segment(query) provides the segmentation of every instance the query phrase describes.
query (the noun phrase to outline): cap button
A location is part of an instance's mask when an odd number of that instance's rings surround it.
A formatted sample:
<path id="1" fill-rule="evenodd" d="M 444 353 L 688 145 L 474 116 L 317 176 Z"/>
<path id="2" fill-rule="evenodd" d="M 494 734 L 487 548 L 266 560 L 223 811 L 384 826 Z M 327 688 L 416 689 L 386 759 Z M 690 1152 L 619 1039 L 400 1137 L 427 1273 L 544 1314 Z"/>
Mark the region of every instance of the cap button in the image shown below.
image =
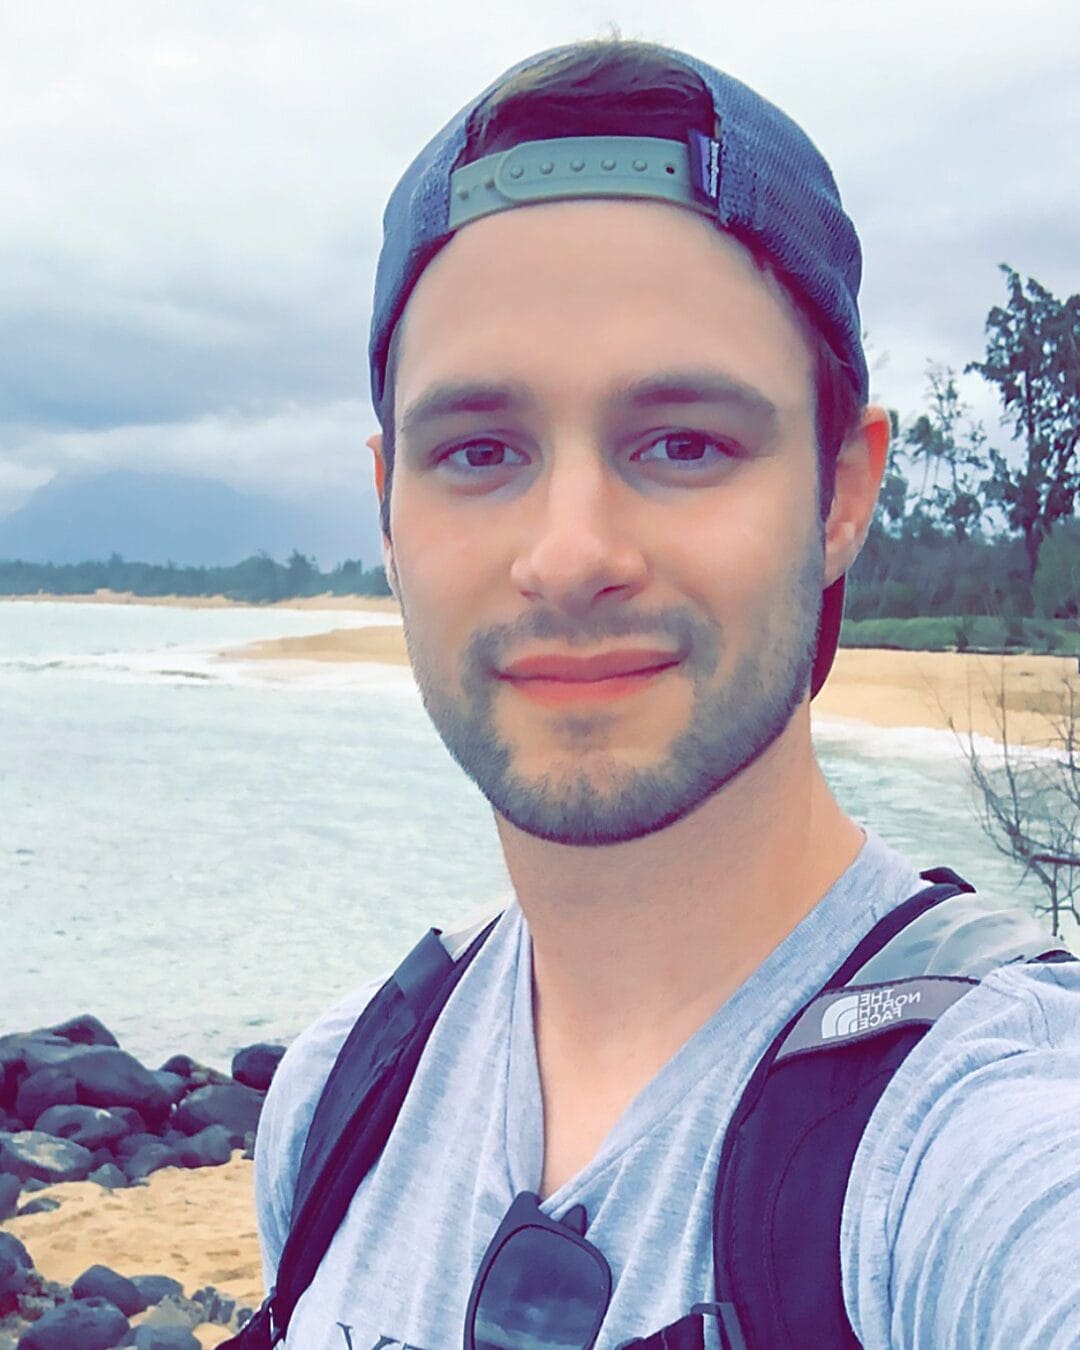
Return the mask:
<path id="1" fill-rule="evenodd" d="M 518 179 L 523 176 L 524 170 L 520 163 L 509 168 L 509 176 L 513 178 Z"/>
<path id="2" fill-rule="evenodd" d="M 633 168 L 637 171 L 641 172 L 647 169 L 647 162 L 639 159 L 633 162 Z"/>
<path id="3" fill-rule="evenodd" d="M 614 169 L 616 165 L 616 160 L 608 158 L 601 161 L 601 167 L 605 170 L 610 170 Z"/>
<path id="4" fill-rule="evenodd" d="M 570 161 L 570 166 L 573 171 L 578 172 L 584 169 L 585 165 L 585 161 L 580 158 L 576 158 Z"/>
<path id="5" fill-rule="evenodd" d="M 550 161 L 546 161 L 540 165 L 540 170 L 541 174 L 548 175 L 552 173 L 555 165 Z"/>

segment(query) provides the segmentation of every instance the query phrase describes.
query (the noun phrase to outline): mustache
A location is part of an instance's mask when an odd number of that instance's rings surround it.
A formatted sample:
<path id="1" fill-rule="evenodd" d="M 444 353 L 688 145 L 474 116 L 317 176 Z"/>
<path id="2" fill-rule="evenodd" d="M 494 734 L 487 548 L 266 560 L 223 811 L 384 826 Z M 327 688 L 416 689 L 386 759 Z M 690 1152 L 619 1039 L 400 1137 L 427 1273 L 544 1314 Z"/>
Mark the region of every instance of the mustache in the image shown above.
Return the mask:
<path id="1" fill-rule="evenodd" d="M 466 649 L 465 665 L 468 676 L 478 681 L 506 664 L 508 659 L 535 641 L 560 641 L 569 648 L 592 647 L 607 639 L 661 639 L 664 646 L 688 653 L 695 666 L 710 669 L 715 665 L 721 646 L 720 630 L 714 623 L 701 619 L 685 606 L 649 613 L 635 613 L 604 609 L 583 620 L 549 611 L 535 611 L 510 624 L 490 626 L 474 634 Z"/>

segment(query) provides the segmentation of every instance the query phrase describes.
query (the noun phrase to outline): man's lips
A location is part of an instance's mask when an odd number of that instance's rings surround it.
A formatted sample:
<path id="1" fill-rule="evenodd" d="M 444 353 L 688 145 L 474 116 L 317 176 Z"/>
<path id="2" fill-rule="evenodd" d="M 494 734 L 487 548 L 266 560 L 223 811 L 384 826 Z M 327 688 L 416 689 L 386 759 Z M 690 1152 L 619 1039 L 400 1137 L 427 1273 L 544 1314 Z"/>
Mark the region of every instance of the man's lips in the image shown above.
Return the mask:
<path id="1" fill-rule="evenodd" d="M 580 658 L 557 655 L 540 655 L 527 657 L 513 663 L 500 672 L 500 678 L 516 681 L 549 680 L 582 683 L 591 683 L 621 676 L 655 672 L 677 664 L 682 659 L 680 655 L 667 650 L 643 649 L 623 649 Z"/>

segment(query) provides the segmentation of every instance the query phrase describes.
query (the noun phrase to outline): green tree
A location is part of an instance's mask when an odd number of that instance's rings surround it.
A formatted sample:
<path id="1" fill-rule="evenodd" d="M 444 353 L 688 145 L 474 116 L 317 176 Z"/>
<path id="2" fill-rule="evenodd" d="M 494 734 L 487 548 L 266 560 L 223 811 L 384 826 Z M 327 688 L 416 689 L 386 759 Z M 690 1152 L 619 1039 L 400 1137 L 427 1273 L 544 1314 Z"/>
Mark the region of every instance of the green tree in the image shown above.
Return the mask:
<path id="1" fill-rule="evenodd" d="M 987 437 L 981 426 L 967 418 L 967 428 L 961 432 L 960 421 L 971 410 L 960 398 L 953 369 L 931 360 L 927 365 L 929 412 L 921 415 L 904 432 L 903 441 L 911 461 L 923 460 L 923 473 L 916 508 L 942 524 L 962 543 L 978 525 L 985 505 L 979 493 L 979 475 L 986 472 L 989 464 L 982 450 Z"/>
<path id="2" fill-rule="evenodd" d="M 1013 425 L 1013 439 L 1021 441 L 1025 455 L 1020 466 L 1011 466 L 997 449 L 989 450 L 992 472 L 985 484 L 989 496 L 1003 505 L 1010 528 L 1023 535 L 1030 582 L 1036 574 L 1040 549 L 1055 523 L 1072 515 L 1080 485 L 1080 294 L 1061 301 L 1029 276 L 1026 293 L 1019 274 L 1004 263 L 999 268 L 1006 274 L 1009 294 L 1007 307 L 992 307 L 985 324 L 988 337 L 986 361 L 969 363 L 964 371 L 974 370 L 998 387 L 1006 421 Z"/>
<path id="3" fill-rule="evenodd" d="M 1045 618 L 1074 619 L 1080 617 L 1080 522 L 1074 519 L 1059 524 L 1046 539 L 1041 550 L 1032 588 L 1036 613 Z"/>

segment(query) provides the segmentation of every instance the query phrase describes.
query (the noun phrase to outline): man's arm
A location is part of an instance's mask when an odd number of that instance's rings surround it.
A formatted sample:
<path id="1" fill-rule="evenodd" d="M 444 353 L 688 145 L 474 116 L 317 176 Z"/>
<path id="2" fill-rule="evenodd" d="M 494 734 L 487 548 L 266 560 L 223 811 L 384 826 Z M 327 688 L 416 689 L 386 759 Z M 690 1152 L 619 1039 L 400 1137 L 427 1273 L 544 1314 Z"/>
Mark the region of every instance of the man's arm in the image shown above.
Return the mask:
<path id="1" fill-rule="evenodd" d="M 1000 968 L 945 1015 L 909 1057 L 879 1102 L 856 1156 L 845 1206 L 842 1239 L 845 1300 L 857 1335 L 866 1346 L 908 1350 L 1076 1350 L 1080 1337 L 1080 962 Z"/>

